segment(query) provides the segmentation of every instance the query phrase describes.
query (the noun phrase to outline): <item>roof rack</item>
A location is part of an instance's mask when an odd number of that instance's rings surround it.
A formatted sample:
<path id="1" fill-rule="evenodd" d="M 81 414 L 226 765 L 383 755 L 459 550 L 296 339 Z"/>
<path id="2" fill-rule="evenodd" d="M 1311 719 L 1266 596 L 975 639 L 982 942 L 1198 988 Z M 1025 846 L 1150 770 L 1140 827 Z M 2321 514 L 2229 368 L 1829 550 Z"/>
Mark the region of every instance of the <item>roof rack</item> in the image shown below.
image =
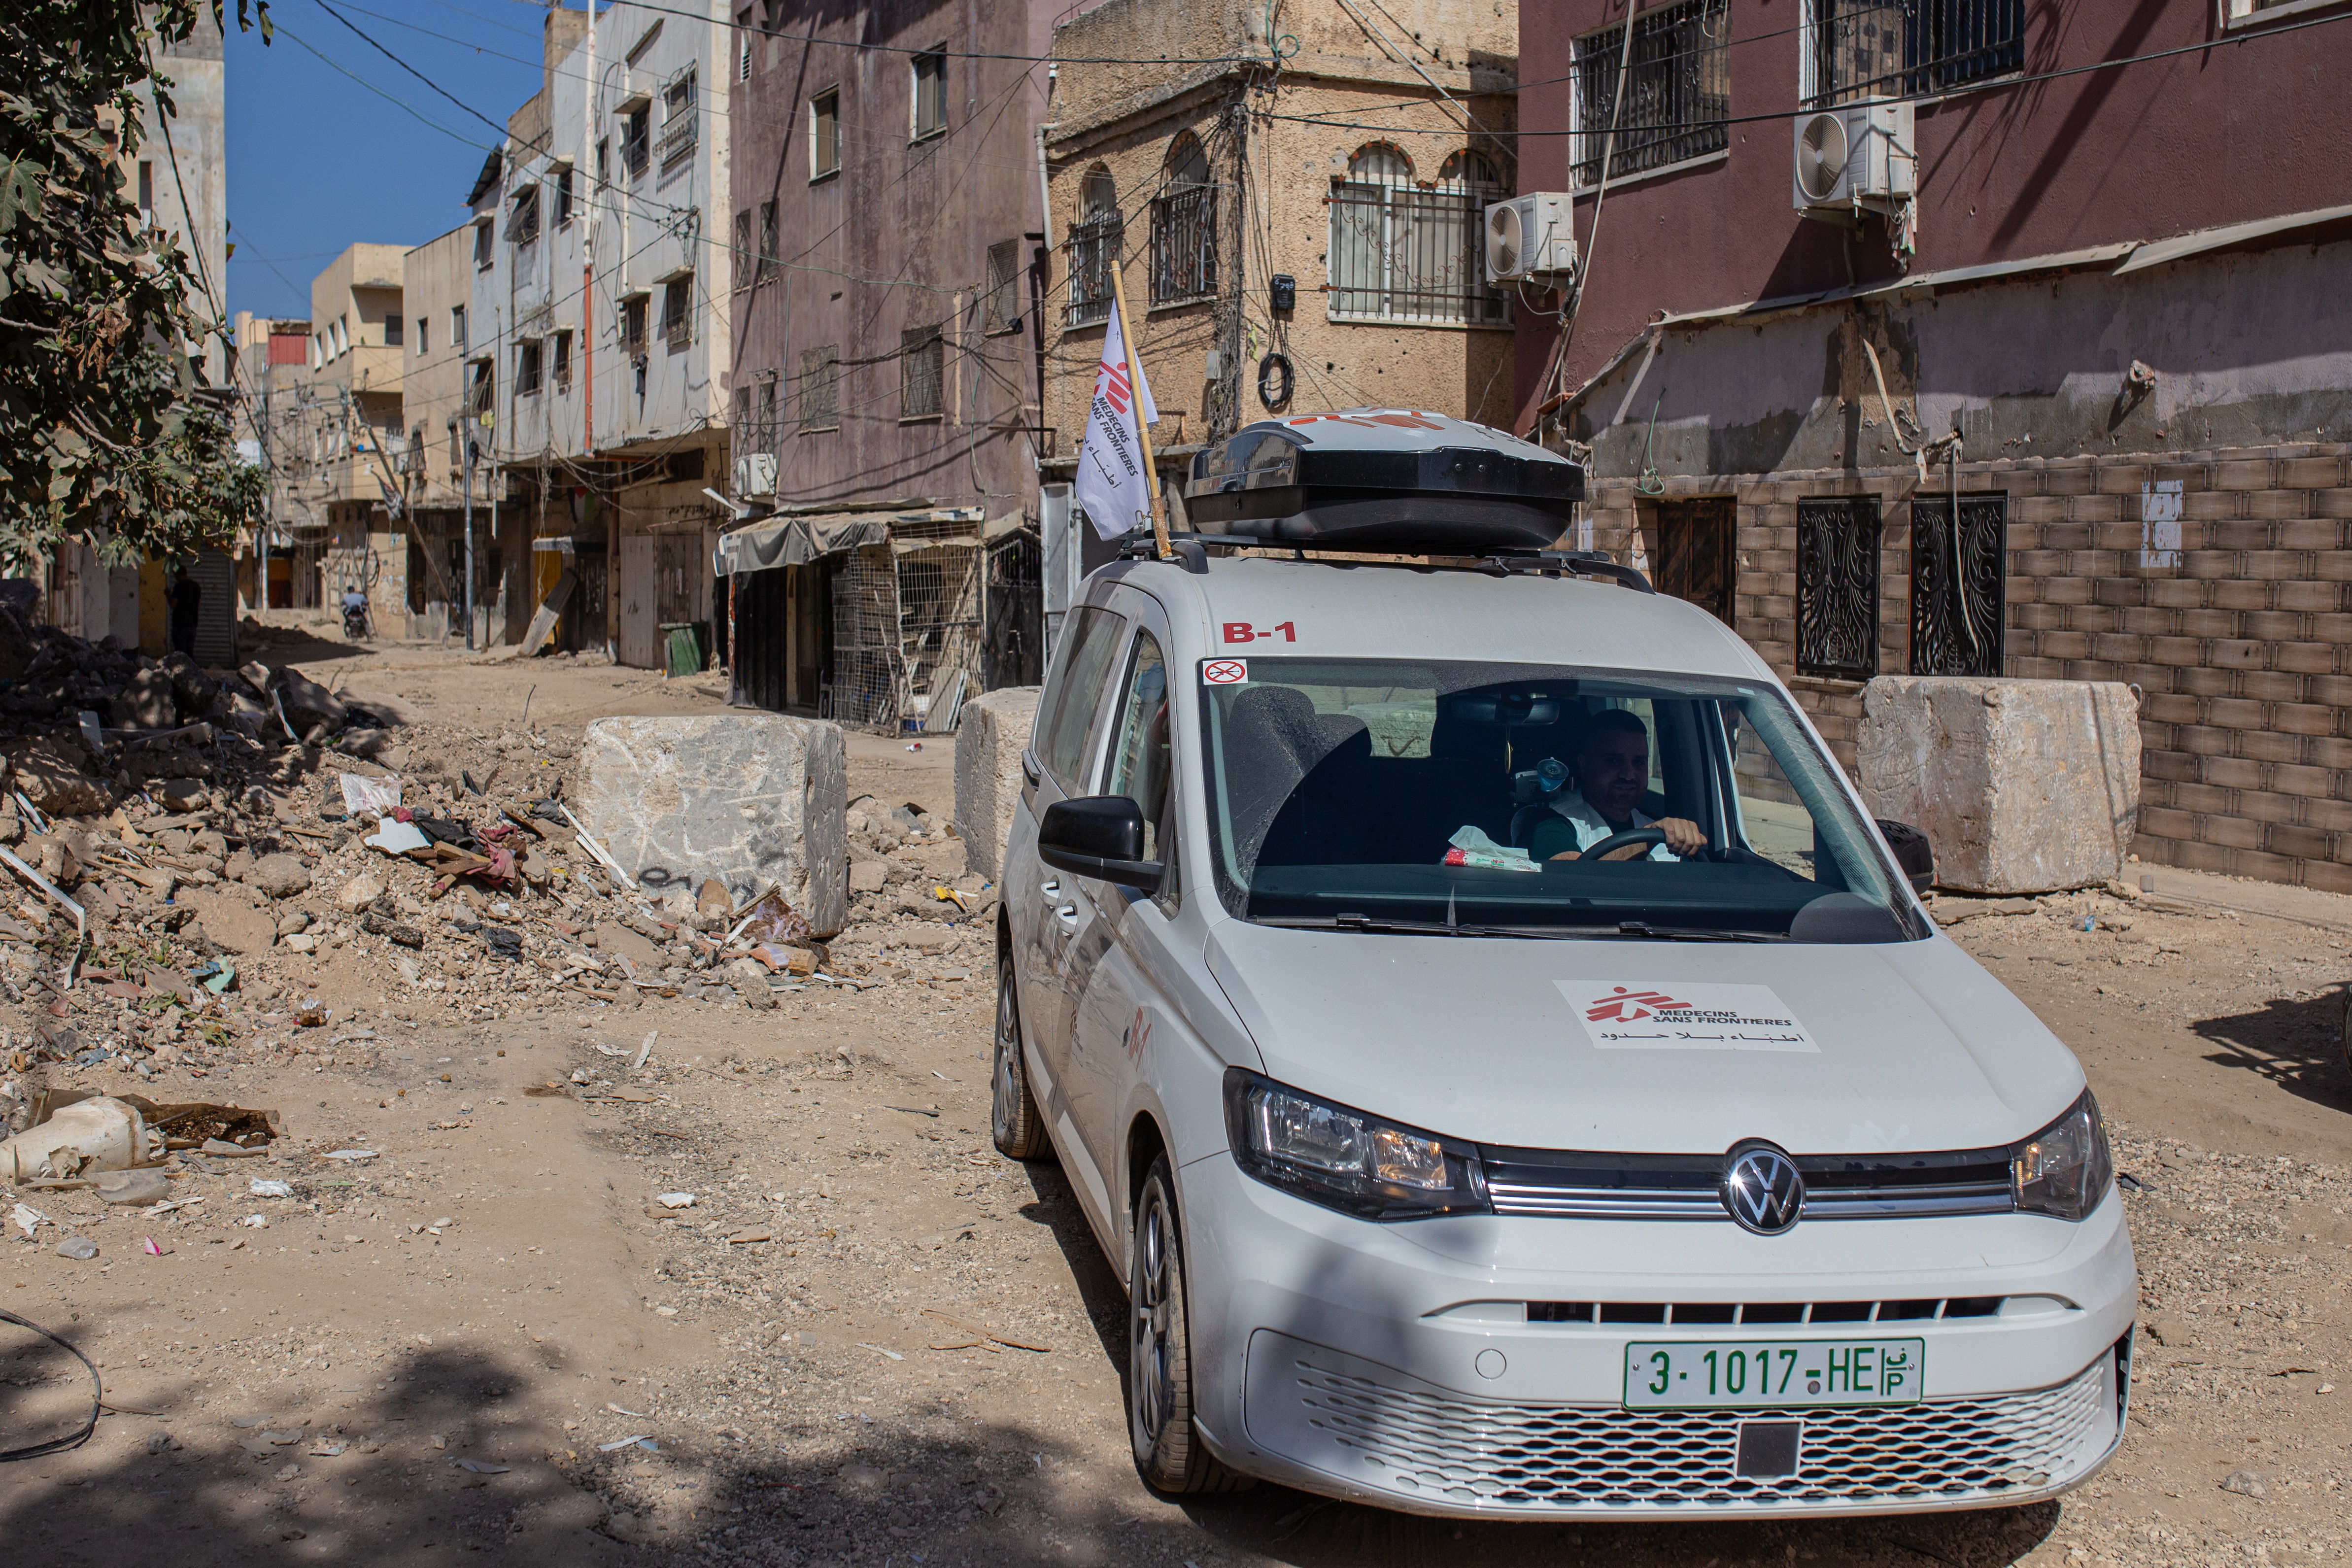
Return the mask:
<path id="1" fill-rule="evenodd" d="M 1548 551 L 1492 552 L 1470 562 L 1433 569 L 1472 571 L 1496 575 L 1529 574 L 1559 577 L 1580 576 L 1604 578 L 1645 594 L 1657 592 L 1644 574 L 1601 551 Z M 1361 546 L 1323 546 L 1246 536 L 1176 531 L 1167 535 L 1175 559 L 1192 574 L 1205 574 L 1208 550 L 1288 552 L 1299 560 L 1314 554 L 1363 556 Z M 1139 529 L 1118 538 L 1118 559 L 1156 559 L 1158 550 L 1151 531 Z"/>

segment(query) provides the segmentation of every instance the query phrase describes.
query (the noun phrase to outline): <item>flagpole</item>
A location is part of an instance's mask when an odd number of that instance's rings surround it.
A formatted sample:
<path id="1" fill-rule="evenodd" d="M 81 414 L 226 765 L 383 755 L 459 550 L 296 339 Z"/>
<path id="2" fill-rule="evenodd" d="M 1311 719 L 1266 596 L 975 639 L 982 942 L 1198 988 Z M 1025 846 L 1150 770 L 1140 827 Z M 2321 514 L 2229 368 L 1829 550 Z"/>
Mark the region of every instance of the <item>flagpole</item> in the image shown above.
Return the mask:
<path id="1" fill-rule="evenodd" d="M 1138 364 L 1133 324 L 1124 301 L 1121 264 L 1114 254 L 1108 265 L 1126 360 L 1132 408 L 1143 461 L 1157 558 L 1166 560 L 1172 558 L 1154 456 L 1147 423 L 1142 416 L 1140 389 L 1144 385 Z"/>

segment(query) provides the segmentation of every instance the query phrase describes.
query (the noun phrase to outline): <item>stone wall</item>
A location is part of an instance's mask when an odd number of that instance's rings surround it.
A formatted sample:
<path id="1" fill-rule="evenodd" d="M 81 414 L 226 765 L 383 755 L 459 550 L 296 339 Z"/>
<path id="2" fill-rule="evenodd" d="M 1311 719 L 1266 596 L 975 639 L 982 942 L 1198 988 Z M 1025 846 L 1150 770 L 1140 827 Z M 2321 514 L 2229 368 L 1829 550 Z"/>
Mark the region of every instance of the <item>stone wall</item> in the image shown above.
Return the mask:
<path id="1" fill-rule="evenodd" d="M 2138 689 L 2144 775 L 2135 851 L 2142 860 L 2352 892 L 2352 444 L 2300 444 L 2149 457 L 2005 459 L 1959 465 L 1960 494 L 2008 496 L 2005 676 L 2121 682 Z M 1639 496 L 1631 479 L 1595 479 L 1589 511 L 1594 545 L 1646 564 L 1655 548 L 1655 500 L 1732 495 L 1738 506 L 1737 630 L 1788 680 L 1838 757 L 1852 769 L 1862 713 L 1862 684 L 1794 676 L 1797 502 L 1807 498 L 1872 493 L 1882 502 L 1879 671 L 1910 671 L 1910 502 L 1919 479 L 1910 468 L 1666 478 L 1660 498 Z M 2178 534 L 2155 523 L 2170 503 L 2147 504 L 2179 484 Z M 1952 481 L 1936 467 L 1925 493 L 1943 494 Z"/>

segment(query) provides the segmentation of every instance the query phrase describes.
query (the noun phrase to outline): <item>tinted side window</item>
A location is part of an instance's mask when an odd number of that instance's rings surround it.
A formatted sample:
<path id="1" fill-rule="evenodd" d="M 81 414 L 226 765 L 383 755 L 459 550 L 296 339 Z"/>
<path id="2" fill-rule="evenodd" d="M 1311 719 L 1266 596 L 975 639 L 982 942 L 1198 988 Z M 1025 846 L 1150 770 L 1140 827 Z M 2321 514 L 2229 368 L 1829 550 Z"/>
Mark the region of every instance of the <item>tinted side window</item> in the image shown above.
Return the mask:
<path id="1" fill-rule="evenodd" d="M 1066 791 L 1074 789 L 1084 761 L 1087 736 L 1125 624 L 1122 617 L 1091 605 L 1073 610 L 1065 623 L 1062 647 L 1057 652 L 1034 733 L 1034 749 L 1041 766 Z"/>

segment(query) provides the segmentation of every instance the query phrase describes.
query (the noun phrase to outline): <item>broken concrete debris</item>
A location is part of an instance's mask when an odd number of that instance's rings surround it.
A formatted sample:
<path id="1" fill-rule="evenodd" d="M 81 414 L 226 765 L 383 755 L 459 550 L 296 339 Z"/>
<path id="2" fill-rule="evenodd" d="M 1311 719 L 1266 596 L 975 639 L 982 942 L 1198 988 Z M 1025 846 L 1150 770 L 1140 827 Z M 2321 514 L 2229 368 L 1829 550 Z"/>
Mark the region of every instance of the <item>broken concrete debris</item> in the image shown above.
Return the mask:
<path id="1" fill-rule="evenodd" d="M 585 829 L 640 889 L 692 901 L 702 879 L 716 877 L 739 900 L 775 886 L 821 938 L 839 931 L 845 921 L 844 819 L 846 759 L 843 733 L 831 722 L 740 711 L 720 717 L 604 719 L 588 726 L 582 752 L 581 819 Z"/>
<path id="2" fill-rule="evenodd" d="M 1873 816 L 1908 824 L 1927 835 L 1934 847 L 1938 885 L 1979 894 L 2032 894 L 2098 886 L 2121 875 L 2137 823 L 2141 752 L 2137 697 L 2119 683 L 1882 675 L 1866 685 L 1857 746 L 1857 784 Z"/>
<path id="3" fill-rule="evenodd" d="M 1040 690 L 1039 687 L 1003 688 L 965 700 L 955 734 L 954 821 L 958 834 L 966 840 L 969 870 L 992 880 L 1001 875 L 1001 859 L 1023 787 L 1021 758 L 1029 744 Z"/>

